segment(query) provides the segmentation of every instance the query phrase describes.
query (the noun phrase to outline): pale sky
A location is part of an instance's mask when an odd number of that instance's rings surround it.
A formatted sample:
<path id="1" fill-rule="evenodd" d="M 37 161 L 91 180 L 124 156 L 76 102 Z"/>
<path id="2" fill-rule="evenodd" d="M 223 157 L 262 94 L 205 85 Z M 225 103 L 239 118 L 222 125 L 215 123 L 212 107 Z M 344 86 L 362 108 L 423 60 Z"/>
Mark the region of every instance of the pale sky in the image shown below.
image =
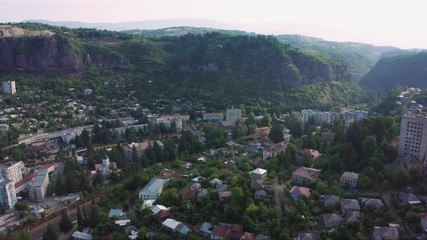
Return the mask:
<path id="1" fill-rule="evenodd" d="M 0 0 L 0 22 L 19 21 L 33 19 L 41 19 L 55 21 L 112 22 L 186 18 L 209 19 L 230 23 L 234 26 L 244 30 L 267 34 L 301 34 L 323 38 L 327 40 L 364 42 L 379 45 L 390 45 L 405 48 L 427 48 L 427 29 L 425 25 L 427 18 L 426 10 L 427 2 L 422 0 L 322 0 L 174 0 L 28 0 Z"/>

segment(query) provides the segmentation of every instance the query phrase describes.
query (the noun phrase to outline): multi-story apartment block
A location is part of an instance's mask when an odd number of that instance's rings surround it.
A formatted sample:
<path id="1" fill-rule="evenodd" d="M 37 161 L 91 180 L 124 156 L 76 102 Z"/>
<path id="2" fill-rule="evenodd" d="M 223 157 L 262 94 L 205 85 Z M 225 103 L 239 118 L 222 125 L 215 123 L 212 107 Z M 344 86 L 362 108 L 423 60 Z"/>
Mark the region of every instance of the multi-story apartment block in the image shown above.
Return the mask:
<path id="1" fill-rule="evenodd" d="M 399 155 L 403 157 L 408 160 L 417 159 L 415 160 L 425 161 L 427 158 L 427 116 L 425 113 L 415 114 L 409 112 L 402 116 L 400 131 L 399 142 L 398 149 Z"/>
<path id="2" fill-rule="evenodd" d="M 5 81 L 3 82 L 2 83 L 2 90 L 4 94 L 12 94 L 10 95 L 16 94 L 16 90 L 15 81 Z"/>
<path id="3" fill-rule="evenodd" d="M 0 178 L 0 204 L 4 207 L 13 208 L 17 201 L 17 200 L 14 183 L 10 180 L 2 178 Z"/>
<path id="4" fill-rule="evenodd" d="M 0 166 L 0 178 L 4 178 L 12 181 L 14 184 L 18 182 L 23 179 L 22 173 L 23 163 L 21 162 L 8 162 Z"/>
<path id="5" fill-rule="evenodd" d="M 29 187 L 29 193 L 30 199 L 34 202 L 42 202 L 44 199 L 49 182 L 49 178 L 48 171 L 47 169 L 43 169 L 38 171 L 30 186 Z"/>

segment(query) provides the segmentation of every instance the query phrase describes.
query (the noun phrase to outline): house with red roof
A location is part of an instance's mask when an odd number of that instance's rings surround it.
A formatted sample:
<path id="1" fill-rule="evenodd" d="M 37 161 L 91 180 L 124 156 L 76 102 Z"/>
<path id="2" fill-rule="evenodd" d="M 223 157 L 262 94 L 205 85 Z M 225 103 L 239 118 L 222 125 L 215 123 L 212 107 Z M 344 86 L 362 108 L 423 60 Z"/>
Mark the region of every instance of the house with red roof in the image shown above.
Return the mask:
<path id="1" fill-rule="evenodd" d="M 211 239 L 214 240 L 222 240 L 226 239 L 231 236 L 231 229 L 217 225 L 215 225 L 211 233 Z"/>
<path id="2" fill-rule="evenodd" d="M 290 190 L 291 198 L 295 201 L 296 201 L 304 197 L 309 198 L 311 194 L 311 189 L 304 187 L 299 186 L 295 186 Z"/>
<path id="3" fill-rule="evenodd" d="M 321 172 L 322 171 L 314 168 L 301 167 L 299 168 L 293 172 L 292 177 L 292 182 L 298 184 L 310 184 L 318 180 L 320 176 Z"/>

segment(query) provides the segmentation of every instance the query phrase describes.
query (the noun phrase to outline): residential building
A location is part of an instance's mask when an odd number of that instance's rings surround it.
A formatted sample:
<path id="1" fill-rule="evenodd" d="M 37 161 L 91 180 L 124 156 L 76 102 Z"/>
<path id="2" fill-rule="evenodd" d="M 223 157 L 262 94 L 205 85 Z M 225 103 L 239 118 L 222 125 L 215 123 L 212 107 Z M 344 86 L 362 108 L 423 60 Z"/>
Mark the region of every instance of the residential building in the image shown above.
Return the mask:
<path id="1" fill-rule="evenodd" d="M 414 194 L 410 193 L 399 192 L 398 195 L 399 198 L 401 202 L 412 205 L 418 204 L 422 203 L 421 202 L 418 197 L 417 198 Z"/>
<path id="2" fill-rule="evenodd" d="M 213 229 L 213 225 L 211 223 L 205 222 L 200 225 L 196 225 L 195 230 L 197 232 L 205 236 L 209 237 L 211 234 Z"/>
<path id="3" fill-rule="evenodd" d="M 267 170 L 260 168 L 256 168 L 256 169 L 250 172 L 251 180 L 264 180 L 267 176 Z"/>
<path id="4" fill-rule="evenodd" d="M 411 113 L 409 112 L 402 116 L 400 128 L 400 132 L 398 148 L 398 152 L 400 156 L 405 158 L 408 161 L 412 160 L 425 161 L 427 154 L 427 116 L 425 113 L 417 114 Z"/>
<path id="5" fill-rule="evenodd" d="M 227 121 L 234 122 L 234 124 L 238 120 L 242 118 L 242 110 L 240 109 L 226 109 L 225 117 L 225 121 Z"/>
<path id="6" fill-rule="evenodd" d="M 161 179 L 153 178 L 139 193 L 139 198 L 142 200 L 156 200 L 159 195 L 161 194 L 169 179 Z"/>
<path id="7" fill-rule="evenodd" d="M 197 198 L 197 196 L 198 192 L 196 190 L 186 189 L 181 189 L 179 192 L 179 196 L 180 196 L 182 201 L 185 201 L 196 202 Z"/>
<path id="8" fill-rule="evenodd" d="M 313 232 L 303 232 L 298 234 L 297 238 L 294 239 L 296 240 L 319 240 L 319 239 L 318 235 Z"/>
<path id="9" fill-rule="evenodd" d="M 147 141 L 144 142 L 136 143 L 133 142 L 124 146 L 123 145 L 123 149 L 124 155 L 126 160 L 131 161 L 135 161 L 133 154 L 133 149 L 135 149 L 137 158 L 141 158 L 142 157 L 145 151 L 148 147 L 149 146 L 149 142 Z"/>
<path id="10" fill-rule="evenodd" d="M 386 227 L 376 226 L 374 227 L 373 238 L 371 239 L 376 240 L 398 240 L 399 238 L 399 233 L 397 228 L 391 227 Z"/>
<path id="11" fill-rule="evenodd" d="M 261 201 L 265 200 L 267 196 L 267 192 L 264 190 L 256 190 L 254 194 L 254 199 L 257 200 L 261 200 Z"/>
<path id="12" fill-rule="evenodd" d="M 342 199 L 340 200 L 341 212 L 344 216 L 347 212 L 356 211 L 360 212 L 360 207 L 359 202 L 355 199 Z"/>
<path id="13" fill-rule="evenodd" d="M 334 214 L 323 214 L 323 222 L 326 228 L 331 229 L 333 228 L 336 229 L 340 226 L 343 220 L 341 216 L 341 215 L 332 213 Z"/>
<path id="14" fill-rule="evenodd" d="M 248 232 L 244 232 L 240 238 L 239 240 L 254 240 L 256 239 L 256 235 L 253 233 Z"/>
<path id="15" fill-rule="evenodd" d="M 109 170 L 110 165 L 109 158 L 108 156 L 104 156 L 103 160 L 102 158 L 102 163 L 98 164 L 95 164 L 95 170 L 92 170 L 91 173 L 93 175 L 98 173 L 96 172 L 99 172 L 104 175 L 106 175 L 110 174 L 110 168 Z"/>
<path id="16" fill-rule="evenodd" d="M 200 189 L 198 194 L 197 195 L 197 202 L 202 202 L 205 197 L 208 196 L 209 193 L 207 189 Z"/>
<path id="17" fill-rule="evenodd" d="M 93 229 L 92 230 L 89 226 L 81 231 L 76 231 L 72 234 L 73 240 L 91 240 L 93 239 L 92 235 Z"/>
<path id="18" fill-rule="evenodd" d="M 176 232 L 180 234 L 187 235 L 190 231 L 191 233 L 191 229 L 183 223 L 174 219 L 170 218 L 168 218 L 162 223 L 162 227 L 171 231 Z"/>
<path id="19" fill-rule="evenodd" d="M 2 177 L 6 179 L 10 180 L 15 184 L 23 179 L 22 173 L 22 169 L 24 166 L 25 165 L 21 162 L 12 161 L 2 164 L 0 167 L 0 178 Z"/>
<path id="20" fill-rule="evenodd" d="M 231 229 L 224 227 L 216 225 L 215 225 L 211 233 L 210 238 L 212 240 L 224 240 L 231 236 Z"/>
<path id="21" fill-rule="evenodd" d="M 124 215 L 124 213 L 122 209 L 110 209 L 108 216 L 109 218 L 113 218 L 113 217 L 121 219 L 119 218 L 122 218 Z"/>
<path id="22" fill-rule="evenodd" d="M 381 199 L 365 198 L 361 198 L 361 204 L 366 207 L 372 207 L 377 209 L 380 208 L 384 207 L 384 205 Z"/>
<path id="23" fill-rule="evenodd" d="M 45 169 L 37 171 L 36 175 L 33 181 L 30 183 L 29 188 L 29 192 L 30 200 L 34 202 L 42 202 L 44 199 L 49 182 L 49 178 L 48 171 L 47 169 Z"/>
<path id="24" fill-rule="evenodd" d="M 332 195 L 325 195 L 324 198 L 324 207 L 333 207 L 339 203 L 340 201 L 340 196 Z"/>
<path id="25" fill-rule="evenodd" d="M 203 113 L 202 115 L 203 121 L 223 121 L 224 119 L 224 114 L 221 112 L 215 112 L 211 113 Z"/>
<path id="26" fill-rule="evenodd" d="M 311 190 L 308 188 L 299 186 L 295 186 L 290 190 L 291 198 L 295 201 L 296 201 L 304 197 L 308 198 L 309 197 L 311 196 Z"/>
<path id="27" fill-rule="evenodd" d="M 340 178 L 340 183 L 344 185 L 348 185 L 353 188 L 357 187 L 357 185 L 359 174 L 352 172 L 346 172 L 348 171 L 344 172 Z"/>
<path id="28" fill-rule="evenodd" d="M 321 155 L 318 151 L 313 149 L 306 148 L 302 150 L 295 156 L 295 160 L 297 165 L 301 165 L 302 164 L 302 160 L 303 158 L 307 158 L 311 160 L 315 160 L 319 158 Z"/>
<path id="29" fill-rule="evenodd" d="M 265 148 L 263 151 L 263 160 L 267 160 L 267 159 L 275 157 L 275 156 L 281 152 L 283 152 L 286 148 L 286 142 L 280 142 L 268 148 Z"/>
<path id="30" fill-rule="evenodd" d="M 11 95 L 16 94 L 16 88 L 15 81 L 3 81 L 2 84 L 2 90 L 4 94 L 8 94 Z"/>
<path id="31" fill-rule="evenodd" d="M 13 181 L 4 178 L 0 178 L 0 203 L 3 207 L 12 208 L 13 208 L 17 201 L 17 199 L 14 185 Z"/>
<path id="32" fill-rule="evenodd" d="M 2 135 L 7 133 L 9 130 L 9 125 L 7 124 L 0 124 L 0 134 L 2 134 Z"/>
<path id="33" fill-rule="evenodd" d="M 301 167 L 299 168 L 293 172 L 292 177 L 292 182 L 296 184 L 303 184 L 307 185 L 313 182 L 318 180 L 320 176 L 321 172 L 322 171 L 318 169 L 303 167 Z"/>
<path id="34" fill-rule="evenodd" d="M 130 226 L 125 227 L 124 232 L 128 235 L 129 239 L 134 240 L 138 239 L 139 230 L 134 226 L 132 225 Z"/>
<path id="35" fill-rule="evenodd" d="M 222 201 L 229 201 L 231 198 L 231 192 L 229 191 L 225 191 L 221 192 L 218 192 L 219 200 Z"/>

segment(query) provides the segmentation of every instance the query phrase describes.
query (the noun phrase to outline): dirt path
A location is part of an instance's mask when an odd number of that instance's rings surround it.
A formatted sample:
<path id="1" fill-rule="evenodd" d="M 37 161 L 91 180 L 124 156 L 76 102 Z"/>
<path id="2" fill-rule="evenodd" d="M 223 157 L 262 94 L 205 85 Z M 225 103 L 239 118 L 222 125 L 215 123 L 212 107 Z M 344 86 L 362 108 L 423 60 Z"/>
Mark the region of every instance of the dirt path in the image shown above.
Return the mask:
<path id="1" fill-rule="evenodd" d="M 284 197 L 284 192 L 283 187 L 282 185 L 278 183 L 278 179 L 277 176 L 274 180 L 273 186 L 275 195 L 275 200 L 276 206 L 279 210 L 277 214 L 277 218 L 279 222 L 282 218 L 282 205 Z"/>

